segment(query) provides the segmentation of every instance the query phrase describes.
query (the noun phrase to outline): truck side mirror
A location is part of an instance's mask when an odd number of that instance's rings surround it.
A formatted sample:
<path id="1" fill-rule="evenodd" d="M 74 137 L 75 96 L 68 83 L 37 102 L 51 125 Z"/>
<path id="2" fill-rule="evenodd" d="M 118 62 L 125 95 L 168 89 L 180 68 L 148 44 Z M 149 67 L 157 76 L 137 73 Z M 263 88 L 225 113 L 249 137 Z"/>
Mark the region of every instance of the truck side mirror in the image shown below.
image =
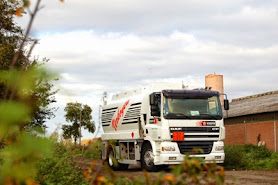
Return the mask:
<path id="1" fill-rule="evenodd" d="M 224 101 L 224 108 L 225 110 L 229 110 L 229 102 L 226 98 Z"/>
<path id="2" fill-rule="evenodd" d="M 151 94 L 150 94 L 149 98 L 150 100 L 151 116 L 160 116 L 160 111 L 159 104 L 161 103 L 160 101 L 160 97 L 161 97 L 159 93 L 155 93 L 155 92 Z"/>

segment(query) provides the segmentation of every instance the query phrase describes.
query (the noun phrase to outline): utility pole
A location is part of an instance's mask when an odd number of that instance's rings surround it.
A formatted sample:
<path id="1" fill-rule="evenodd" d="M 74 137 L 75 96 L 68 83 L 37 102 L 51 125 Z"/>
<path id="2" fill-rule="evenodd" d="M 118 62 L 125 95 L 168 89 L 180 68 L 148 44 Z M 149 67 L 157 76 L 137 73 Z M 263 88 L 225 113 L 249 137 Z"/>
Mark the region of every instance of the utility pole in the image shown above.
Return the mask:
<path id="1" fill-rule="evenodd" d="M 79 131 L 79 136 L 80 134 L 79 139 L 79 143 L 81 147 L 81 119 L 82 111 L 82 107 L 81 105 L 80 114 L 80 118 Z"/>

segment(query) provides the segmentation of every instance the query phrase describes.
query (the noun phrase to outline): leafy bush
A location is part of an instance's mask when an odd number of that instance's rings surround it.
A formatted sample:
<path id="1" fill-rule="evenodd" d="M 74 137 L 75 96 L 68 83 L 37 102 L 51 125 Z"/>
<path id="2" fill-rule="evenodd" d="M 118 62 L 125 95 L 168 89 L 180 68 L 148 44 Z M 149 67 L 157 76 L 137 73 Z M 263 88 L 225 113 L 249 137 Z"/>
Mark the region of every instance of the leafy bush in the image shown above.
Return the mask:
<path id="1" fill-rule="evenodd" d="M 45 159 L 40 162 L 37 176 L 37 180 L 40 184 L 44 185 L 49 184 L 69 185 L 71 184 L 75 185 L 76 184 L 87 184 L 83 177 L 82 173 L 78 166 L 75 163 L 72 155 L 67 151 L 66 147 L 60 144 L 56 143 L 55 151 L 54 152 L 53 157 L 50 157 Z"/>
<path id="2" fill-rule="evenodd" d="M 250 158 L 255 160 L 258 159 L 262 159 L 270 157 L 272 152 L 267 149 L 266 146 L 259 146 L 248 144 L 249 145 L 244 145 L 244 152 L 248 154 Z"/>
<path id="3" fill-rule="evenodd" d="M 86 158 L 91 159 L 98 160 L 96 159 L 101 159 L 101 144 L 102 146 L 101 140 L 98 140 L 90 143 L 86 146 L 78 146 L 74 145 L 70 146 L 67 147 L 68 153 L 71 153 L 69 154 L 75 156 L 79 155 Z"/>
<path id="4" fill-rule="evenodd" d="M 76 165 L 71 158 L 67 157 L 57 158 L 58 157 L 54 158 L 47 158 L 42 161 L 39 166 L 39 171 L 37 177 L 38 182 L 43 185 L 44 184 L 52 184 L 67 185 L 74 184 L 72 185 L 79 184 L 86 184 L 86 183 L 83 178 L 83 176 L 80 170 Z"/>
<path id="5" fill-rule="evenodd" d="M 96 163 L 94 162 L 92 163 L 91 168 L 83 172 L 90 185 L 91 184 L 103 184 L 107 185 L 113 184 L 118 185 L 122 184 L 127 185 L 141 185 L 150 184 L 154 185 L 165 184 L 178 184 L 176 185 L 183 184 L 224 184 L 224 179 L 225 175 L 224 168 L 214 163 L 210 164 L 206 164 L 201 162 L 197 159 L 191 158 L 190 160 L 189 156 L 186 156 L 182 164 L 178 165 L 172 166 L 172 169 L 170 173 L 160 172 L 156 179 L 150 178 L 150 173 L 145 171 L 144 170 L 145 178 L 139 177 L 134 177 L 130 178 L 124 177 L 117 177 L 113 170 L 109 168 L 107 164 L 105 164 L 105 171 L 106 169 L 105 177 L 99 174 L 93 175 L 92 172 L 94 171 Z M 109 173 L 110 179 L 108 176 Z"/>
<path id="6" fill-rule="evenodd" d="M 73 155 L 81 154 L 82 152 L 82 148 L 78 147 L 72 147 L 74 148 L 70 148 L 70 154 Z"/>
<path id="7" fill-rule="evenodd" d="M 84 151 L 83 156 L 84 157 L 97 160 L 97 159 L 101 159 L 101 141 L 96 141 L 98 142 L 91 143 L 88 145 Z"/>
<path id="8" fill-rule="evenodd" d="M 248 145 L 239 145 L 225 146 L 225 154 L 226 156 L 224 165 L 226 169 L 278 169 L 278 154 L 269 150 L 264 146 L 258 146 L 250 144 L 246 144 Z"/>
<path id="9" fill-rule="evenodd" d="M 0 167 L 3 163 L 3 159 L 1 155 L 0 156 Z"/>
<path id="10" fill-rule="evenodd" d="M 230 146 L 225 146 L 225 162 L 224 164 L 225 168 L 230 169 L 232 169 L 236 167 L 239 168 L 244 168 L 246 166 L 245 162 L 243 158 L 244 154 L 243 147 L 240 145 L 234 145 Z"/>
<path id="11" fill-rule="evenodd" d="M 268 159 L 267 168 L 270 169 L 278 169 L 278 153 L 273 152 L 271 155 L 272 156 Z"/>

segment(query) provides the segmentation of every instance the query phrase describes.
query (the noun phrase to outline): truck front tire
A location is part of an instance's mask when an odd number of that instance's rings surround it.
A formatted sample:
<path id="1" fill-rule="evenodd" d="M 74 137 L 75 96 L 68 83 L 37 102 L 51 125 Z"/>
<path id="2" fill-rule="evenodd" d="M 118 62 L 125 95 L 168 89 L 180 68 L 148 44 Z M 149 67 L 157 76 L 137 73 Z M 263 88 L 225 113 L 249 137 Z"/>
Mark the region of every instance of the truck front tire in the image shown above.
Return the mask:
<path id="1" fill-rule="evenodd" d="M 129 164 L 128 166 L 128 164 L 124 164 L 117 162 L 116 156 L 113 149 L 112 148 L 111 146 L 108 151 L 108 155 L 107 160 L 108 166 L 114 170 L 115 171 L 124 170 L 128 169 Z"/>
<path id="2" fill-rule="evenodd" d="M 159 170 L 159 167 L 155 165 L 154 164 L 154 155 L 153 150 L 150 144 L 151 143 L 148 143 L 144 145 L 142 149 L 141 156 L 141 168 L 146 170 L 150 172 L 154 172 Z"/>

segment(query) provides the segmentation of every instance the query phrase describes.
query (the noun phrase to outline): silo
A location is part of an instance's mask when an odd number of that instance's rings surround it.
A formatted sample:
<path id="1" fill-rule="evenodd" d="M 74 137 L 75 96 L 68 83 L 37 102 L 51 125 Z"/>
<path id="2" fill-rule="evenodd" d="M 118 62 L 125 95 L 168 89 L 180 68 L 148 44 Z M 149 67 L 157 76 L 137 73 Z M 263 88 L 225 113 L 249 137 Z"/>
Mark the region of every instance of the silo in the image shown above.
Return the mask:
<path id="1" fill-rule="evenodd" d="M 205 77 L 205 86 L 208 88 L 212 87 L 211 88 L 211 90 L 218 91 L 220 93 L 224 93 L 223 80 L 223 75 L 219 75 L 214 73 L 215 74 L 210 74 Z M 223 105 L 223 96 L 220 96 L 220 100 L 222 105 Z"/>

